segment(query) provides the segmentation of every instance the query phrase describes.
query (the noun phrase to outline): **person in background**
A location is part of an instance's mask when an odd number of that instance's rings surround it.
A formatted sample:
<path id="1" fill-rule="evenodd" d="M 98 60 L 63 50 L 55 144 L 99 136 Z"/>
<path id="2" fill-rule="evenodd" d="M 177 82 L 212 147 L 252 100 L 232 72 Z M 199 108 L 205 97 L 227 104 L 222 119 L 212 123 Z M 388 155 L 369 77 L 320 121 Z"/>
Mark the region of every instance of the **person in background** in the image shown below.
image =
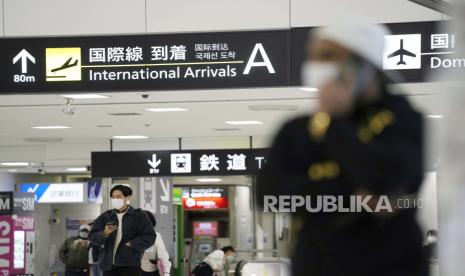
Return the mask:
<path id="1" fill-rule="evenodd" d="M 393 91 L 390 85 L 397 76 L 383 70 L 385 38 L 390 33 L 386 26 L 354 21 L 353 20 L 327 27 L 317 28 L 312 32 L 307 48 L 307 58 L 302 67 L 303 86 L 318 89 L 319 96 L 316 110 L 311 114 L 294 119 L 285 124 L 276 137 L 267 159 L 267 163 L 257 182 L 257 201 L 265 207 L 265 199 L 273 198 L 279 201 L 284 197 L 304 197 L 314 211 L 308 211 L 306 207 L 300 208 L 295 215 L 302 223 L 292 257 L 293 275 L 332 276 L 360 276 L 365 275 L 388 276 L 396 275 L 421 276 L 428 275 L 428 265 L 424 260 L 422 249 L 422 232 L 416 220 L 416 208 L 397 208 L 398 199 L 416 197 L 423 179 L 423 115 L 414 109 L 407 98 Z M 325 198 L 338 201 L 336 210 L 328 211 L 317 207 Z M 344 211 L 341 205 L 348 209 L 355 199 L 369 207 L 358 210 Z M 379 203 L 386 205 L 387 200 L 392 208 L 375 210 Z"/>
<path id="2" fill-rule="evenodd" d="M 91 244 L 89 250 L 89 264 L 90 276 L 101 276 L 102 273 L 101 272 L 99 267 L 99 263 L 98 259 L 99 255 L 99 250 L 100 250 L 98 246 L 95 246 Z M 89 226 L 92 228 L 95 222 L 94 220 L 93 222 L 89 223 Z"/>
<path id="3" fill-rule="evenodd" d="M 147 248 L 153 246 L 156 236 L 154 229 L 149 219 L 141 209 L 136 209 L 129 205 L 129 201 L 132 195 L 132 189 L 123 185 L 117 185 L 112 188 L 110 192 L 112 209 L 105 212 L 98 217 L 90 233 L 91 244 L 100 248 L 99 258 L 100 266 L 104 276 L 137 276 L 140 272 L 140 266 L 142 255 Z"/>
<path id="4" fill-rule="evenodd" d="M 225 265 L 226 261 L 234 257 L 235 255 L 235 250 L 233 246 L 226 246 L 218 250 L 216 250 L 210 253 L 203 261 L 203 262 L 196 266 L 192 272 L 194 276 L 211 276 L 224 270 Z"/>
<path id="5" fill-rule="evenodd" d="M 89 276 L 88 263 L 88 258 L 89 243 L 88 236 L 90 229 L 90 225 L 81 225 L 79 228 L 78 236 L 74 236 L 69 238 L 65 240 L 61 247 L 59 251 L 59 257 L 61 261 L 65 264 L 65 276 Z"/>
<path id="6" fill-rule="evenodd" d="M 145 251 L 142 257 L 141 266 L 141 276 L 165 276 L 170 275 L 170 270 L 172 265 L 169 259 L 169 255 L 165 247 L 161 234 L 158 232 L 156 232 L 156 239 L 154 245 Z M 151 222 L 154 228 L 156 227 L 156 221 L 155 217 L 150 211 L 144 210 L 145 214 L 147 215 Z"/>
<path id="7" fill-rule="evenodd" d="M 437 242 L 438 232 L 432 229 L 427 232 L 427 243 L 423 248 L 424 254 L 428 261 L 429 260 L 437 260 L 438 258 Z"/>

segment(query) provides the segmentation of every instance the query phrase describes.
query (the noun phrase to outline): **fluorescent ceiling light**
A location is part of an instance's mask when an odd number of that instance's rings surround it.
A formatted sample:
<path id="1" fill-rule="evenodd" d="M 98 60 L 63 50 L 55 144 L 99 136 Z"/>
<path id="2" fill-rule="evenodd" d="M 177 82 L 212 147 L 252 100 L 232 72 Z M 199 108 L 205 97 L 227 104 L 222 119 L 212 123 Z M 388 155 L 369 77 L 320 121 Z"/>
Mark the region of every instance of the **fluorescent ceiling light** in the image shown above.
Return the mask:
<path id="1" fill-rule="evenodd" d="M 260 125 L 264 123 L 260 121 L 259 121 L 225 121 L 226 124 L 233 125 Z"/>
<path id="2" fill-rule="evenodd" d="M 317 92 L 318 90 L 317 88 L 309 87 L 301 87 L 297 89 L 307 92 Z"/>
<path id="3" fill-rule="evenodd" d="M 427 117 L 436 119 L 440 119 L 444 117 L 441 115 L 427 115 Z"/>
<path id="4" fill-rule="evenodd" d="M 184 108 L 179 108 L 173 107 L 175 108 L 151 108 L 145 109 L 146 111 L 155 112 L 184 112 L 189 110 Z"/>
<path id="5" fill-rule="evenodd" d="M 18 170 L 16 169 L 9 169 L 8 172 L 18 172 Z"/>
<path id="6" fill-rule="evenodd" d="M 66 94 L 64 95 L 60 95 L 65 98 L 78 99 L 98 99 L 109 98 L 109 96 L 102 95 L 96 94 Z"/>
<path id="7" fill-rule="evenodd" d="M 67 171 L 74 172 L 86 172 L 87 170 L 87 168 L 83 167 L 78 167 L 74 168 L 67 168 Z"/>
<path id="8" fill-rule="evenodd" d="M 205 183 L 212 182 L 222 182 L 222 179 L 216 178 L 200 178 L 195 181 Z"/>
<path id="9" fill-rule="evenodd" d="M 125 135 L 123 136 L 113 136 L 114 139 L 128 140 L 131 139 L 148 139 L 148 137 L 147 136 L 137 135 Z"/>
<path id="10" fill-rule="evenodd" d="M 0 164 L 0 165 L 4 166 L 17 167 L 23 166 L 27 166 L 30 164 L 26 162 L 3 162 L 1 163 Z"/>
<path id="11" fill-rule="evenodd" d="M 30 128 L 35 129 L 48 130 L 55 129 L 68 129 L 71 127 L 65 126 L 35 126 Z"/>

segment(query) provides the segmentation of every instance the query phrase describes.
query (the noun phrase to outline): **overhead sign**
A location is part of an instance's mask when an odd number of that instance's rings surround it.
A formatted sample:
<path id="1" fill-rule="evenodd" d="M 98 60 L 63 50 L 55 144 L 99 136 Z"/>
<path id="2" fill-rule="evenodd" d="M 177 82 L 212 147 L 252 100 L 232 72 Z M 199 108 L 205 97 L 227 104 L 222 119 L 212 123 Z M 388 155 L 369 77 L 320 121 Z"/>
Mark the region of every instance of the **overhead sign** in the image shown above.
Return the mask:
<path id="1" fill-rule="evenodd" d="M 42 92 L 123 91 L 191 89 L 286 86 L 289 82 L 289 62 L 288 53 L 289 32 L 284 30 L 276 31 L 254 31 L 149 35 L 128 35 L 76 37 L 0 38 L 0 93 L 27 92 L 25 93 Z"/>
<path id="2" fill-rule="evenodd" d="M 267 149 L 239 149 L 235 150 L 203 150 L 181 151 L 148 151 L 92 152 L 92 177 L 139 177 L 162 176 L 197 176 L 220 175 L 256 175 L 264 166 L 266 161 Z"/>
<path id="3" fill-rule="evenodd" d="M 221 188 L 186 188 L 183 192 L 182 202 L 183 208 L 187 210 L 198 209 L 225 209 L 229 208 L 228 203 L 227 189 Z"/>
<path id="4" fill-rule="evenodd" d="M 84 183 L 25 183 L 20 185 L 20 192 L 33 193 L 35 196 L 35 201 L 38 203 L 80 203 L 84 202 Z"/>
<path id="5" fill-rule="evenodd" d="M 454 52 L 456 47 L 455 35 L 451 33 L 441 31 L 438 23 L 443 23 L 445 22 L 432 21 L 430 22 L 421 22 L 399 23 L 387 24 L 387 27 L 391 30 L 392 34 L 385 37 L 385 50 L 383 54 L 383 70 L 390 72 L 394 71 L 402 78 L 401 82 L 421 82 L 427 80 L 430 74 L 436 75 L 456 69 L 465 69 L 465 57 L 458 59 L 452 59 L 451 56 Z M 292 85 L 301 85 L 300 77 L 302 62 L 305 60 L 307 51 L 305 49 L 307 39 L 313 28 L 296 28 L 291 30 L 292 74 Z"/>
<path id="6" fill-rule="evenodd" d="M 87 202 L 92 203 L 102 204 L 103 203 L 102 192 L 102 183 L 100 179 L 91 179 L 88 181 L 87 194 Z"/>

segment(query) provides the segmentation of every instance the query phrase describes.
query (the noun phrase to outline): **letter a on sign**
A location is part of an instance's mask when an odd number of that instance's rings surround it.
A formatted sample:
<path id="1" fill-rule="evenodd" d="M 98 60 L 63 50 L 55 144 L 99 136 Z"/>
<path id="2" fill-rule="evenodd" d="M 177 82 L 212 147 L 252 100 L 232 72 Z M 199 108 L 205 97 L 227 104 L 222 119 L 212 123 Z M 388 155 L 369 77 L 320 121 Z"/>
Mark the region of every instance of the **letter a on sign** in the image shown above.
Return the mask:
<path id="1" fill-rule="evenodd" d="M 263 43 L 257 43 L 254 48 L 250 57 L 248 61 L 245 69 L 243 73 L 244 75 L 248 75 L 249 74 L 252 67 L 267 67 L 269 73 L 271 74 L 275 74 L 275 71 L 273 65 L 272 65 L 268 56 L 262 44 Z M 261 58 L 262 56 L 263 61 L 255 61 L 258 52 L 260 52 Z"/>

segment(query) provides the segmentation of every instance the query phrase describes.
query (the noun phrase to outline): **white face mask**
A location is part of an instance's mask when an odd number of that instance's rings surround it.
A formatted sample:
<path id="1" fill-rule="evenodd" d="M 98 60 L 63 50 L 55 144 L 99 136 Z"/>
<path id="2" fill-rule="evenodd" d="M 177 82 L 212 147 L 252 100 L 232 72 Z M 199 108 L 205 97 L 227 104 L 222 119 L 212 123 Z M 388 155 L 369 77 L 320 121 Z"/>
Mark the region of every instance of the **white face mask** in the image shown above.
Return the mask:
<path id="1" fill-rule="evenodd" d="M 337 63 L 331 62 L 304 62 L 302 66 L 301 74 L 302 84 L 304 87 L 315 88 L 320 89 L 326 85 L 330 82 L 336 79 L 340 73 L 340 67 Z"/>
<path id="2" fill-rule="evenodd" d="M 111 200 L 111 204 L 114 209 L 119 210 L 124 207 L 124 199 L 112 198 Z"/>
<path id="3" fill-rule="evenodd" d="M 437 238 L 434 236 L 429 236 L 428 235 L 427 240 L 429 243 L 433 243 L 436 242 Z"/>
<path id="4" fill-rule="evenodd" d="M 86 232 L 79 232 L 79 237 L 83 239 L 87 239 L 88 237 L 88 233 Z"/>

